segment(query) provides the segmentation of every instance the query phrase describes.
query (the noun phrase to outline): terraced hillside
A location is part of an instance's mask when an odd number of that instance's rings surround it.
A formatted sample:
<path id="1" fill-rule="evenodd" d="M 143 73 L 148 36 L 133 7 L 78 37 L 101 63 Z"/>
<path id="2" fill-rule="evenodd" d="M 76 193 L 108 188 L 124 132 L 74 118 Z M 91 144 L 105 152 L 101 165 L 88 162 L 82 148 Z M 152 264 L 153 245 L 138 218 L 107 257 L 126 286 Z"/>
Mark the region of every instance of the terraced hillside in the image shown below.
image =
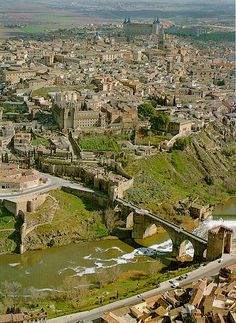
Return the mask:
<path id="1" fill-rule="evenodd" d="M 131 162 L 126 169 L 131 175 L 135 176 L 135 182 L 134 187 L 127 192 L 127 198 L 135 203 L 147 208 L 151 209 L 155 212 L 159 212 L 165 217 L 175 222 L 186 225 L 192 221 L 187 213 L 174 206 L 179 200 L 188 199 L 186 201 L 195 200 L 199 203 L 206 204 L 215 204 L 220 202 L 235 194 L 236 190 L 236 179 L 233 165 L 234 147 L 234 139 L 232 133 L 233 129 L 226 128 L 221 124 L 212 124 L 199 133 L 191 135 L 182 151 L 174 148 L 171 152 L 163 152 L 155 156 Z"/>

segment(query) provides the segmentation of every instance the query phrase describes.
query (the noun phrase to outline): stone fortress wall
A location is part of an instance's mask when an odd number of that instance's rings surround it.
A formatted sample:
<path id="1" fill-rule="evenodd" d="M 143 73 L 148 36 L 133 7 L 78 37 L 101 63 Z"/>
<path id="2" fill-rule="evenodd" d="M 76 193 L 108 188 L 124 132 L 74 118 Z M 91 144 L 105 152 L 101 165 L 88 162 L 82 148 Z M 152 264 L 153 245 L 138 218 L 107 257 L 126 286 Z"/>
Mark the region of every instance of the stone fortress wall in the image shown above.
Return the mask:
<path id="1" fill-rule="evenodd" d="M 130 18 L 126 19 L 125 20 L 123 24 L 123 29 L 126 36 L 130 36 L 130 37 L 142 35 L 147 35 L 147 36 L 155 34 L 158 34 L 160 30 L 160 22 L 158 18 L 156 17 L 152 23 L 147 23 L 131 22 L 131 20 Z"/>
<path id="2" fill-rule="evenodd" d="M 55 164 L 49 164 L 42 162 L 41 165 L 41 169 L 43 172 L 58 176 L 69 176 L 78 177 L 82 179 L 80 180 L 89 186 L 108 194 L 109 198 L 113 201 L 118 197 L 123 198 L 125 191 L 133 187 L 133 178 L 128 175 L 124 170 L 120 164 L 114 161 L 110 161 L 107 165 L 110 169 L 114 171 L 111 176 L 103 176 L 105 175 L 94 171 L 94 168 L 87 168 L 82 165 Z M 116 178 L 116 174 L 118 175 Z"/>
<path id="3" fill-rule="evenodd" d="M 6 199 L 0 200 L 0 205 L 2 205 L 10 212 L 16 217 L 20 217 L 22 224 L 20 230 L 20 243 L 19 250 L 21 254 L 26 251 L 26 248 L 24 247 L 24 243 L 26 235 L 28 234 L 27 229 L 28 231 L 25 214 L 27 212 L 34 212 L 45 202 L 48 195 L 49 194 L 42 194 L 40 195 L 33 195 L 29 196 L 26 198 L 19 198 L 15 200 L 8 200 Z"/>
<path id="4" fill-rule="evenodd" d="M 32 195 L 25 198 L 21 197 L 17 199 L 12 200 L 10 199 L 6 199 L 0 200 L 0 205 L 2 205 L 10 212 L 16 216 L 18 216 L 18 215 L 20 211 L 25 212 L 35 212 L 37 208 L 41 206 L 45 201 L 47 196 L 47 194 L 43 194 L 39 195 L 35 194 L 36 195 Z"/>

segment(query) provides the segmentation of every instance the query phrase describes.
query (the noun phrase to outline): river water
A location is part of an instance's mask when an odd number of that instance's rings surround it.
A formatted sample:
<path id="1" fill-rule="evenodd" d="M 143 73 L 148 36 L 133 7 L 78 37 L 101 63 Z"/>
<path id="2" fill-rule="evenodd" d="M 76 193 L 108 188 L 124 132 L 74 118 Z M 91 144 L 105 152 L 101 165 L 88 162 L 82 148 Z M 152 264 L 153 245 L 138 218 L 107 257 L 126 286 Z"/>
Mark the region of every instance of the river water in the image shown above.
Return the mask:
<path id="1" fill-rule="evenodd" d="M 31 251 L 21 255 L 4 255 L 0 256 L 0 283 L 4 281 L 17 281 L 27 288 L 32 286 L 41 290 L 50 288 L 54 289 L 59 287 L 68 276 L 82 276 L 96 273 L 101 267 L 108 271 L 115 267 L 119 266 L 119 271 L 138 270 L 147 270 L 148 266 L 155 260 L 148 256 L 153 255 L 165 260 L 165 264 L 168 264 L 168 254 L 172 249 L 172 244 L 165 233 L 137 242 L 143 245 L 143 247 L 135 248 L 119 240 L 108 240 L 89 242 L 82 242 L 78 244 L 73 244 L 61 247 L 56 247 L 41 251 Z M 220 206 L 215 209 L 212 219 L 209 219 L 201 223 L 195 231 L 197 235 L 207 238 L 207 231 L 213 227 L 222 224 L 234 230 L 234 243 L 236 246 L 236 198 L 232 198 Z M 192 255 L 193 251 L 190 244 L 187 248 L 187 253 Z"/>

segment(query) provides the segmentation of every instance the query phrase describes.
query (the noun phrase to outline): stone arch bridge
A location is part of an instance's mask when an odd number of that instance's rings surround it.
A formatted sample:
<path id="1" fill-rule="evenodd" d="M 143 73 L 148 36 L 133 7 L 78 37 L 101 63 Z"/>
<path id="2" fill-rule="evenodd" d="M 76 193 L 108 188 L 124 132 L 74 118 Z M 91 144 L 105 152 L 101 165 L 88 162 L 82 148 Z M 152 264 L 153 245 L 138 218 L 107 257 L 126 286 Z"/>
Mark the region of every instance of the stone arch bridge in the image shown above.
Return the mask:
<path id="1" fill-rule="evenodd" d="M 138 207 L 131 203 L 118 198 L 115 200 L 116 206 L 118 210 L 122 211 L 122 215 L 126 223 L 126 228 L 132 228 L 132 238 L 137 239 L 154 234 L 154 225 L 158 225 L 164 228 L 164 229 L 168 234 L 171 240 L 172 240 L 173 248 L 172 252 L 174 256 L 180 256 L 185 254 L 186 248 L 186 242 L 190 242 L 192 244 L 194 251 L 194 260 L 203 260 L 206 256 L 207 242 L 208 241 L 188 231 L 181 227 L 154 214 L 147 210 Z"/>

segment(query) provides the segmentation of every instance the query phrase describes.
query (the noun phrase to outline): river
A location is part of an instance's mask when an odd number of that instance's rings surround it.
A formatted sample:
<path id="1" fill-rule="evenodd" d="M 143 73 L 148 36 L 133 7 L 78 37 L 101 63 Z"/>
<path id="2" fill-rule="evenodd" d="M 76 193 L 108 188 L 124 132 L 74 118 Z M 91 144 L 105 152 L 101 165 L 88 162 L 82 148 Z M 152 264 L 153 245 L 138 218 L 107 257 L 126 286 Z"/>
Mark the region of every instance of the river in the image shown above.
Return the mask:
<path id="1" fill-rule="evenodd" d="M 62 284 L 66 277 L 75 275 L 82 276 L 96 273 L 100 268 L 104 268 L 108 271 L 118 265 L 120 271 L 135 270 L 146 270 L 152 261 L 156 261 L 149 255 L 154 255 L 158 258 L 165 259 L 165 255 L 172 250 L 172 245 L 166 234 L 158 234 L 157 236 L 137 242 L 144 245 L 143 247 L 135 248 L 119 240 L 108 240 L 89 242 L 82 242 L 78 244 L 73 244 L 61 247 L 56 247 L 40 251 L 31 251 L 21 255 L 16 254 L 12 255 L 4 255 L 0 256 L 0 282 L 6 281 L 18 281 L 26 288 L 33 286 L 33 287 L 41 290 L 50 288 L 54 289 L 59 287 Z M 214 212 L 212 218 L 201 223 L 195 232 L 198 235 L 206 238 L 208 229 L 221 224 L 234 229 L 234 243 L 236 246 L 236 198 L 232 198 L 222 205 L 217 207 Z M 191 255 L 194 252 L 189 244 L 187 252 Z M 169 261 L 165 261 L 166 266 Z"/>

